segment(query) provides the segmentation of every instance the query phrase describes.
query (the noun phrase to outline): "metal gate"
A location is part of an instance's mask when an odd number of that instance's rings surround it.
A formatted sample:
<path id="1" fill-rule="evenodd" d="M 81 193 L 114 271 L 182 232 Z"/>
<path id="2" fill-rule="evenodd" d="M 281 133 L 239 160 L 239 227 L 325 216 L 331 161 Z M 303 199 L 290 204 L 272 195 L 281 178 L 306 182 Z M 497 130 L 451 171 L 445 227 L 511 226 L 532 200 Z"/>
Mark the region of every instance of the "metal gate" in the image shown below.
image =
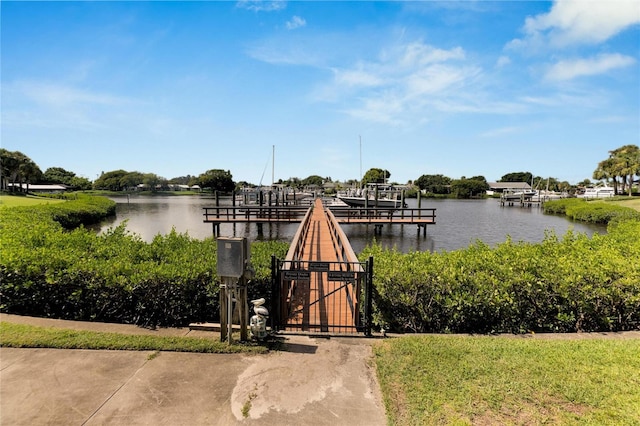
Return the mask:
<path id="1" fill-rule="evenodd" d="M 297 331 L 329 333 L 351 333 L 362 332 L 367 336 L 371 336 L 373 257 L 365 262 L 289 261 L 272 258 L 272 307 L 271 316 L 273 329 L 277 331 Z"/>

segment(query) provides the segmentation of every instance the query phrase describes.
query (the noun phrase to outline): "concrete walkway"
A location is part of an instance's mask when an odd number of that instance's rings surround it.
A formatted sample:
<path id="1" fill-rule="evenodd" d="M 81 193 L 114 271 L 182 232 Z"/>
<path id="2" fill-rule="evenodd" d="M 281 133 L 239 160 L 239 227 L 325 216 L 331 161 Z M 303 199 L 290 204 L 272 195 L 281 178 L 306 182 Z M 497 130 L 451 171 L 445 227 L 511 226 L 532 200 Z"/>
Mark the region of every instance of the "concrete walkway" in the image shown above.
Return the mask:
<path id="1" fill-rule="evenodd" d="M 372 369 L 371 341 L 359 338 L 316 338 L 304 336 L 285 336 L 284 350 L 263 355 L 232 355 L 154 352 L 0 348 L 0 425 L 25 425 L 48 424 L 73 425 L 236 425 L 385 425 L 386 419 L 375 373 Z M 219 337 L 216 333 L 183 329 L 148 330 L 129 325 L 89 323 L 46 319 L 0 314 L 0 321 L 66 328 L 138 334 L 181 335 Z"/>

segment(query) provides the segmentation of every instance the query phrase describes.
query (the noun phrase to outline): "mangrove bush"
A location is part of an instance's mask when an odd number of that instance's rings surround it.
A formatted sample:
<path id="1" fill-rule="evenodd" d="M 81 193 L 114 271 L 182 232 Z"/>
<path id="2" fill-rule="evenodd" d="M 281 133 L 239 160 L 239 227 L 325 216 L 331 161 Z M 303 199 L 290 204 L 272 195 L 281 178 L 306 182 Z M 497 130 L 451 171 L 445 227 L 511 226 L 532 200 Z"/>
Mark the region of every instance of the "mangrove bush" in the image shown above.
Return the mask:
<path id="1" fill-rule="evenodd" d="M 147 326 L 182 326 L 194 321 L 214 320 L 218 314 L 218 285 L 216 277 L 216 244 L 214 239 L 198 240 L 173 231 L 164 236 L 158 234 L 150 244 L 142 241 L 140 237 L 128 232 L 124 223 L 101 235 L 79 226 L 111 211 L 111 202 L 98 196 L 47 206 L 4 208 L 0 217 L 0 308 L 2 312 L 69 319 L 129 323 Z M 251 287 L 251 293 L 264 294 L 269 288 L 271 254 L 283 256 L 289 246 L 285 243 L 269 242 L 252 244 L 252 257 L 258 271 Z"/>
<path id="2" fill-rule="evenodd" d="M 366 247 L 361 257 L 375 256 L 374 299 L 376 322 L 395 331 L 464 333 L 608 331 L 637 329 L 640 324 L 640 257 L 640 221 L 625 221 L 609 226 L 608 235 L 595 235 L 591 238 L 569 231 L 562 239 L 549 232 L 543 242 L 536 244 L 508 241 L 492 248 L 480 241 L 463 250 L 442 253 L 414 252 L 406 254 L 377 245 Z"/>

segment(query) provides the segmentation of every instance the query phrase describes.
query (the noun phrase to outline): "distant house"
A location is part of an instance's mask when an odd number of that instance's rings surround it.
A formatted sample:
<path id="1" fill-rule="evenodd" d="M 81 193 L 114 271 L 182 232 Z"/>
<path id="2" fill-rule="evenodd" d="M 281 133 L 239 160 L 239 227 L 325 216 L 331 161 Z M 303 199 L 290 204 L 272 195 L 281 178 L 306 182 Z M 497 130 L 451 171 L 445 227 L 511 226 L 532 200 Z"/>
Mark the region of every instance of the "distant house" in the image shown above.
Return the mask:
<path id="1" fill-rule="evenodd" d="M 183 184 L 169 184 L 168 186 L 170 190 L 177 191 L 188 191 L 191 189 L 189 185 Z"/>
<path id="2" fill-rule="evenodd" d="M 60 184 L 29 184 L 28 187 L 29 192 L 33 192 L 48 193 L 60 193 L 64 192 L 68 190 L 67 186 Z M 27 191 L 27 183 L 22 184 L 16 183 L 9 183 L 8 186 L 10 188 L 12 187 L 19 188 L 20 191 Z"/>
<path id="3" fill-rule="evenodd" d="M 510 192 L 513 191 L 523 191 L 532 189 L 528 183 L 524 182 L 488 182 L 489 188 L 490 189 L 486 191 L 488 195 L 492 195 L 495 193 L 502 193 L 506 191 Z"/>

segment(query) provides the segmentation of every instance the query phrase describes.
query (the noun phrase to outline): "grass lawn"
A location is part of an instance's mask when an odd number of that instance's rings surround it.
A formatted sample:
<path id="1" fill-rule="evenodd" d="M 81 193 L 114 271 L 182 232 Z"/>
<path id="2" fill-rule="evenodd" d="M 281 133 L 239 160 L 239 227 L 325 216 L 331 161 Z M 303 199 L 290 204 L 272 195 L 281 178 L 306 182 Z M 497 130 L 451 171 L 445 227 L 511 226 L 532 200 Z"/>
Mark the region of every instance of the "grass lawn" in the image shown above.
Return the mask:
<path id="1" fill-rule="evenodd" d="M 547 424 L 640 425 L 640 339 L 600 339 L 556 340 L 477 336 L 412 336 L 385 340 L 374 347 L 375 360 L 386 407 L 389 424 L 399 425 L 474 424 L 482 425 L 507 424 Z"/>
<path id="2" fill-rule="evenodd" d="M 74 349 L 140 350 L 145 351 L 149 350 L 160 351 L 211 353 L 265 353 L 269 350 L 266 347 L 254 344 L 229 344 L 218 340 L 203 338 L 135 335 L 51 328 L 4 322 L 0 322 L 0 346 L 11 347 Z"/>
<path id="3" fill-rule="evenodd" d="M 638 211 L 640 211 L 640 197 L 630 197 L 627 199 L 622 199 L 618 196 L 615 201 L 609 201 L 617 205 L 634 209 Z"/>
<path id="4" fill-rule="evenodd" d="M 0 195 L 0 207 L 34 206 L 35 205 L 53 203 L 60 203 L 65 201 L 63 200 L 53 199 L 41 197 L 29 196 L 18 196 L 8 195 L 2 194 L 4 195 Z"/>

